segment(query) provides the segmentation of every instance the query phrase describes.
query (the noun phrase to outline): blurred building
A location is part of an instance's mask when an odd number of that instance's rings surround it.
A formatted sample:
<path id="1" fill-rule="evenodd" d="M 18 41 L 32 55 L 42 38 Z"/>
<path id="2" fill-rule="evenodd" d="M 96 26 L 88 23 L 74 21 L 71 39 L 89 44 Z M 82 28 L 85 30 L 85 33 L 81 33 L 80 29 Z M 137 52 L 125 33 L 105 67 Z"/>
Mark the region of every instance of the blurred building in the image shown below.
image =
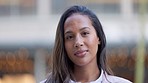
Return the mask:
<path id="1" fill-rule="evenodd" d="M 105 32 L 107 39 L 107 47 L 108 51 L 107 51 L 109 62 L 108 62 L 111 66 L 116 75 L 126 78 L 134 82 L 134 74 L 135 60 L 136 52 L 135 50 L 140 37 L 140 33 L 141 25 L 139 11 L 139 0 L 108 0 L 110 1 L 102 0 L 0 0 L 0 74 L 1 78 L 5 78 L 2 76 L 9 74 L 14 75 L 23 74 L 23 75 L 27 73 L 35 78 L 37 83 L 42 80 L 45 79 L 48 68 L 48 64 L 51 62 L 48 62 L 54 42 L 54 39 L 57 25 L 61 15 L 67 8 L 73 5 L 85 5 L 96 13 L 101 22 Z M 148 56 L 146 52 L 145 64 L 145 83 L 148 81 L 146 77 L 148 77 L 148 73 L 146 70 L 148 70 Z M 145 27 L 145 37 L 146 47 L 147 49 L 148 35 L 148 20 L 146 19 Z M 147 19 L 148 11 L 148 1 L 147 6 L 146 17 Z M 28 81 L 24 83 L 29 83 Z"/>

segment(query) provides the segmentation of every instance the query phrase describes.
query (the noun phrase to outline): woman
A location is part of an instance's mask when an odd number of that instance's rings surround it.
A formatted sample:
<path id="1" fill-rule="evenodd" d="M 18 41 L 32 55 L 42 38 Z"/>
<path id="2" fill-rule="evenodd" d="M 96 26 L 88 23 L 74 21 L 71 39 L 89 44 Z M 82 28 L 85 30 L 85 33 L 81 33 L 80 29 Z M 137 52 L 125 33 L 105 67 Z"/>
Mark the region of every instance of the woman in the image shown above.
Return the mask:
<path id="1" fill-rule="evenodd" d="M 78 83 L 76 82 L 83 83 L 128 83 L 132 83 L 131 82 L 123 78 L 117 77 L 112 75 L 112 73 L 108 66 L 106 62 L 106 40 L 105 35 L 103 31 L 102 26 L 97 17 L 92 11 L 83 6 L 72 6 L 63 14 L 59 22 L 57 29 L 55 43 L 53 51 L 53 61 L 51 73 L 50 73 L 48 78 L 43 82 L 41 83 Z"/>

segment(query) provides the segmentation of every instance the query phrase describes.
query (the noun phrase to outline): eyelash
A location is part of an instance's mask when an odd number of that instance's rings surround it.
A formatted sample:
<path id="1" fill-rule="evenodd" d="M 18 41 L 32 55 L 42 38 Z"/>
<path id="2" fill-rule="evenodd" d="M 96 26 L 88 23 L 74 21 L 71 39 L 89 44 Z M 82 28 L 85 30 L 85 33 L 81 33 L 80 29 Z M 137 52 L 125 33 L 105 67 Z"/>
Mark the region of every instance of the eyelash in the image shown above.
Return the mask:
<path id="1" fill-rule="evenodd" d="M 66 39 L 69 40 L 73 38 L 73 36 L 69 35 L 71 36 L 67 36 Z"/>
<path id="2" fill-rule="evenodd" d="M 74 37 L 71 35 L 67 36 L 64 38 L 67 40 L 72 40 Z M 88 35 L 90 33 L 88 32 L 83 32 L 80 34 L 84 37 Z"/>
<path id="3" fill-rule="evenodd" d="M 85 36 L 89 34 L 89 32 L 84 32 L 83 31 L 82 36 Z"/>

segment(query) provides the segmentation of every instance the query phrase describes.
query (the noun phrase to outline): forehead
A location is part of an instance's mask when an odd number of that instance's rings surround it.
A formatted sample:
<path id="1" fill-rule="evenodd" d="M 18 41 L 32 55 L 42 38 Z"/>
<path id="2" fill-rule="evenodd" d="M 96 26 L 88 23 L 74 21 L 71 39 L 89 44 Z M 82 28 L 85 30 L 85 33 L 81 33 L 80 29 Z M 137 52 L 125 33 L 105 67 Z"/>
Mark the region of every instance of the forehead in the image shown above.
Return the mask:
<path id="1" fill-rule="evenodd" d="M 84 15 L 77 13 L 75 14 L 74 14 L 67 18 L 64 24 L 64 29 L 66 27 L 73 26 L 73 25 L 82 27 L 90 25 L 92 25 L 92 23 L 90 19 L 87 15 Z"/>

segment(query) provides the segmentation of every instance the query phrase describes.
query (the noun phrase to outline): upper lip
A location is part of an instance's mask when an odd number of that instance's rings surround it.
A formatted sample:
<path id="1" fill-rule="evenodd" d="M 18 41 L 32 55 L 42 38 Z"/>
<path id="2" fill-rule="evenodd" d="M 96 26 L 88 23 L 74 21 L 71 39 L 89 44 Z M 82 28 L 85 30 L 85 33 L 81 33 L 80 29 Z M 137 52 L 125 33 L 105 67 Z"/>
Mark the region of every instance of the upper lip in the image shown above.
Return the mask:
<path id="1" fill-rule="evenodd" d="M 74 52 L 74 55 L 80 54 L 81 53 L 89 51 L 87 50 L 76 50 L 78 51 Z"/>

